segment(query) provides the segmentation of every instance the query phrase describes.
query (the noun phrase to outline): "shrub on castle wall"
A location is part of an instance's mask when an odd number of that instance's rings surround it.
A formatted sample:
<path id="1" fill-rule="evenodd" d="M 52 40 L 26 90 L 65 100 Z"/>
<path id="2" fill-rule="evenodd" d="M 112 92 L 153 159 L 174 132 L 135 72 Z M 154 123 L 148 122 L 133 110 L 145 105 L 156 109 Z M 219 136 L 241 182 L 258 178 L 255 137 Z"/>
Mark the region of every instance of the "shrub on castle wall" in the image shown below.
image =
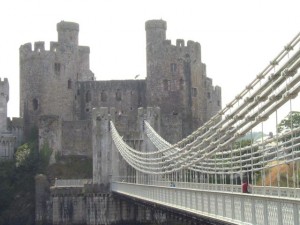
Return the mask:
<path id="1" fill-rule="evenodd" d="M 40 147 L 39 153 L 39 157 L 38 164 L 39 162 L 38 171 L 40 173 L 44 173 L 46 170 L 49 164 L 50 158 L 53 151 L 51 147 L 50 149 L 48 142 L 45 142 L 41 148 Z"/>

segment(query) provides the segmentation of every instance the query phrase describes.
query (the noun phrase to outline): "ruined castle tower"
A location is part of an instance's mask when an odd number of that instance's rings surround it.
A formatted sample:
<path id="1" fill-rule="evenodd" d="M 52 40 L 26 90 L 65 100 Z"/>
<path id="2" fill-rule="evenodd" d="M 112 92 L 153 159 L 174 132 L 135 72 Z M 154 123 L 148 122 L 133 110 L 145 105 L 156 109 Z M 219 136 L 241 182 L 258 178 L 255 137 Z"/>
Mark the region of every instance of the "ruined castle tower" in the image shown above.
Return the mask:
<path id="1" fill-rule="evenodd" d="M 166 33 L 167 25 L 165 21 L 161 20 L 151 20 L 146 22 L 145 26 L 146 32 L 147 71 L 147 77 L 146 81 L 147 85 L 147 106 L 157 106 L 161 108 L 162 122 L 162 136 L 167 138 L 167 140 L 173 143 L 185 137 L 205 122 L 219 110 L 221 109 L 221 87 L 212 87 L 212 80 L 206 76 L 206 66 L 201 60 L 201 47 L 199 43 L 192 41 L 188 41 L 186 46 L 184 40 L 180 39 L 176 40 L 176 45 L 172 45 L 170 40 L 166 40 Z"/>
<path id="2" fill-rule="evenodd" d="M 12 133 L 8 131 L 7 116 L 7 105 L 9 98 L 9 86 L 8 79 L 4 78 L 3 82 L 0 78 L 0 160 L 2 160 L 13 159 L 15 143 L 16 142 L 16 138 Z"/>
<path id="3" fill-rule="evenodd" d="M 89 47 L 82 46 L 78 46 L 78 39 L 79 25 L 76 23 L 63 21 L 57 24 L 58 42 L 50 42 L 50 51 L 46 51 L 44 42 L 35 42 L 33 50 L 31 43 L 24 44 L 20 48 L 20 116 L 24 117 L 25 129 L 25 137 L 29 135 L 31 129 L 37 126 L 39 116 L 44 115 L 58 115 L 64 120 L 74 120 L 75 115 L 74 111 L 75 107 L 75 102 L 77 95 L 75 85 L 77 81 L 89 80 L 93 80 L 94 76 L 89 67 Z"/>

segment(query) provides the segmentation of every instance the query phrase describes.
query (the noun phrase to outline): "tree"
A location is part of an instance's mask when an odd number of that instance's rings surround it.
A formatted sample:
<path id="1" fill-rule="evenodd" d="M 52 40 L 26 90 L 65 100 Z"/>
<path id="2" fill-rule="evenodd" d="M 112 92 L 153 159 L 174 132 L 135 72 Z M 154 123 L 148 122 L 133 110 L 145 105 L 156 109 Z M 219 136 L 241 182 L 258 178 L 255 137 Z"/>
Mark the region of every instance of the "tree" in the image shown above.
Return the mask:
<path id="1" fill-rule="evenodd" d="M 281 120 L 281 121 L 277 126 L 277 132 L 280 133 L 284 132 L 285 131 L 294 129 L 300 127 L 300 112 L 296 111 L 291 111 L 285 118 Z"/>

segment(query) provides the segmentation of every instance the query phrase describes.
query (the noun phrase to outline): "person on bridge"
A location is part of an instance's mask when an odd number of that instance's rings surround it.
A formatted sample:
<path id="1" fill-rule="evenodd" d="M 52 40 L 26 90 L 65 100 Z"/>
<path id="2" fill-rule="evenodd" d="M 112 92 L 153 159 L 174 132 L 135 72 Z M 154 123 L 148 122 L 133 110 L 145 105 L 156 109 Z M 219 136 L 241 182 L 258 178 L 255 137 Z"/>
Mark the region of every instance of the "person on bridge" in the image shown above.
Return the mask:
<path id="1" fill-rule="evenodd" d="M 247 180 L 244 180 L 242 184 L 242 193 L 250 193 L 249 190 L 250 185 L 249 184 Z"/>

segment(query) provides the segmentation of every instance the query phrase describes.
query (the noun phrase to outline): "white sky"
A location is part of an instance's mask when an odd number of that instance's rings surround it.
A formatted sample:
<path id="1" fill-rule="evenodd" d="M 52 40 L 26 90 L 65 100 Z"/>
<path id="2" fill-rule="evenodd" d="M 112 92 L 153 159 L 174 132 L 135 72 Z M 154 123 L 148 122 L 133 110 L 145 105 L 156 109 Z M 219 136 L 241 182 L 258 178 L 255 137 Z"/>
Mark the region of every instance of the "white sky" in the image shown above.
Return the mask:
<path id="1" fill-rule="evenodd" d="M 10 85 L 10 100 L 8 106 L 8 117 L 19 117 L 19 46 L 28 42 L 45 41 L 46 49 L 49 49 L 49 42 L 57 40 L 56 24 L 62 20 L 76 22 L 80 24 L 79 45 L 90 46 L 90 68 L 95 73 L 97 80 L 106 79 L 133 79 L 135 75 L 140 74 L 140 78 L 144 78 L 146 74 L 145 31 L 144 25 L 146 20 L 155 19 L 164 19 L 167 23 L 167 39 L 171 39 L 174 45 L 177 39 L 191 40 L 199 42 L 202 48 L 202 60 L 207 66 L 207 75 L 213 79 L 213 84 L 222 86 L 223 107 L 245 88 L 248 83 L 253 80 L 256 75 L 264 69 L 267 65 L 300 30 L 300 0 L 295 0 L 169 0 L 44 0 L 9 0 L 1 2 L 0 15 L 1 27 L 0 46 L 1 50 L 0 59 L 1 71 L 0 78 L 8 77 Z"/>

